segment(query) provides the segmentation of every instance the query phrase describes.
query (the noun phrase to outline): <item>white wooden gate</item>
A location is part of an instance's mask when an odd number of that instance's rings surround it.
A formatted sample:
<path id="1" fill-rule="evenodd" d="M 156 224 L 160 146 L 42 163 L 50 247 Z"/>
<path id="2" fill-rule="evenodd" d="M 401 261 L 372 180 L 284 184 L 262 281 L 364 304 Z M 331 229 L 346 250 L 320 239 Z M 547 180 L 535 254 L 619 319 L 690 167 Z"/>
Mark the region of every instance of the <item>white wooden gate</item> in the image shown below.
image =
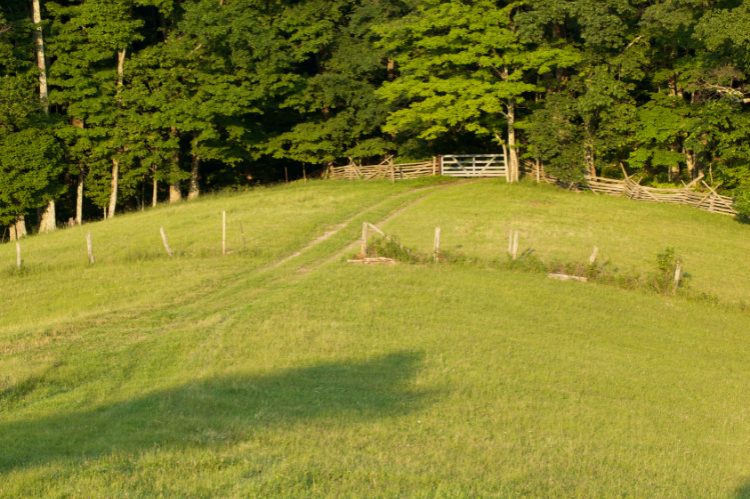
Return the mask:
<path id="1" fill-rule="evenodd" d="M 507 164 L 505 154 L 499 154 L 452 155 L 441 156 L 441 171 L 442 175 L 457 177 L 507 177 Z"/>

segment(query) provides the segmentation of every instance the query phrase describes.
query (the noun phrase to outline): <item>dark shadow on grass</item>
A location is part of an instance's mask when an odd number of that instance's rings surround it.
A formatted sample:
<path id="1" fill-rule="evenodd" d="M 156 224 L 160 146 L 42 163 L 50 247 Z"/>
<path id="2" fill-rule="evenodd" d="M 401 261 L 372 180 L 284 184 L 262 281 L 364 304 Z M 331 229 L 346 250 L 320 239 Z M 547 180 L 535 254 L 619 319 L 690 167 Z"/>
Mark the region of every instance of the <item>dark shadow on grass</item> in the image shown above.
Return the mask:
<path id="1" fill-rule="evenodd" d="M 415 352 L 396 352 L 366 361 L 336 362 L 287 370 L 265 376 L 248 376 L 238 375 L 212 378 L 153 393 L 119 403 L 40 419 L 0 424 L 0 473 L 28 466 L 68 460 L 90 459 L 113 452 L 135 453 L 155 446 L 177 448 L 221 445 L 246 438 L 255 432 L 270 427 L 289 427 L 310 421 L 324 421 L 334 425 L 343 425 L 404 415 L 424 405 L 437 394 L 433 392 L 413 390 L 412 382 L 423 356 Z M 0 403 L 7 402 L 15 396 L 6 390 L 0 397 Z M 32 385 L 23 387 L 25 396 Z"/>
<path id="2" fill-rule="evenodd" d="M 734 498 L 739 499 L 750 499 L 750 478 L 745 478 L 739 486 L 735 489 Z"/>

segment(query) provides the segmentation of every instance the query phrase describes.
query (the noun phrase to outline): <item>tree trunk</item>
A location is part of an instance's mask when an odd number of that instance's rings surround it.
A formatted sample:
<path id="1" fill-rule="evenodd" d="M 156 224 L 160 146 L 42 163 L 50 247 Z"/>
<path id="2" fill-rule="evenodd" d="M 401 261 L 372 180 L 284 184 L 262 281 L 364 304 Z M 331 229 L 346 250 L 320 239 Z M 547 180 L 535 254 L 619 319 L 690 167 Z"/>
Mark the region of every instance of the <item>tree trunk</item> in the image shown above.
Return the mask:
<path id="1" fill-rule="evenodd" d="M 40 224 L 39 233 L 46 233 L 53 232 L 56 228 L 56 213 L 54 200 L 50 200 L 46 208 L 42 213 L 40 219 Z"/>
<path id="2" fill-rule="evenodd" d="M 195 153 L 192 157 L 191 172 L 190 183 L 189 187 L 188 200 L 193 200 L 198 198 L 200 194 L 199 176 L 200 160 L 199 156 Z"/>
<path id="3" fill-rule="evenodd" d="M 393 81 L 397 76 L 397 66 L 396 61 L 392 59 L 388 59 L 387 62 L 387 77 L 388 81 Z"/>
<path id="4" fill-rule="evenodd" d="M 40 103 L 45 114 L 49 114 L 48 97 L 48 89 L 46 67 L 46 61 L 43 34 L 41 23 L 41 11 L 40 0 L 32 0 L 32 11 L 35 28 L 33 33 L 38 70 L 39 70 L 39 89 Z M 46 211 L 41 216 L 40 232 L 44 233 L 54 231 L 55 229 L 55 205 L 53 199 L 48 204 Z"/>
<path id="5" fill-rule="evenodd" d="M 113 158 L 112 174 L 111 185 L 111 190 L 108 214 L 106 218 L 113 218 L 115 214 L 117 199 L 118 191 L 119 169 L 119 159 Z"/>
<path id="6" fill-rule="evenodd" d="M 22 215 L 17 218 L 15 225 L 15 230 L 16 240 L 19 240 L 27 236 L 27 231 L 25 221 L 25 217 Z"/>
<path id="7" fill-rule="evenodd" d="M 181 187 L 181 183 L 179 180 L 170 184 L 170 192 L 169 190 L 170 198 L 169 196 L 170 203 L 174 203 L 182 201 Z"/>
<path id="8" fill-rule="evenodd" d="M 509 157 L 510 179 L 511 182 L 517 182 L 519 179 L 519 165 L 516 147 L 515 122 L 515 99 L 511 99 L 507 104 L 508 137 L 508 146 L 510 158 Z"/>
<path id="9" fill-rule="evenodd" d="M 113 218 L 115 214 L 118 194 L 119 168 L 120 166 L 119 159 L 113 158 L 111 186 L 108 215 L 105 208 L 105 218 Z M 117 71 L 117 105 L 119 109 L 121 106 L 121 93 L 124 77 L 124 64 L 126 56 L 126 47 L 117 53 L 118 60 Z"/>
<path id="10" fill-rule="evenodd" d="M 152 207 L 157 207 L 158 182 L 156 178 L 154 178 L 153 181 L 152 203 Z"/>
<path id="11" fill-rule="evenodd" d="M 686 163 L 689 174 L 691 180 L 695 179 L 698 175 L 696 165 L 696 157 L 695 153 L 684 148 L 683 149 L 683 154 L 686 159 Z"/>
<path id="12" fill-rule="evenodd" d="M 122 101 L 120 96 L 124 78 L 124 64 L 126 56 L 126 48 L 124 48 L 118 52 L 118 64 L 117 68 L 118 76 L 117 82 L 118 90 L 117 88 L 118 100 L 118 107 Z"/>
<path id="13" fill-rule="evenodd" d="M 592 177 L 596 177 L 596 167 L 594 164 L 594 135 L 591 131 L 591 123 L 587 122 L 586 125 L 586 141 L 584 145 L 583 152 L 583 157 L 586 164 L 586 168 L 589 172 Z"/>
<path id="14" fill-rule="evenodd" d="M 10 241 L 17 241 L 18 239 L 16 233 L 16 227 L 15 223 L 12 223 L 9 227 L 9 233 Z"/>
<path id="15" fill-rule="evenodd" d="M 82 213 L 83 197 L 84 175 L 82 171 L 79 174 L 77 189 L 76 206 L 76 216 L 75 220 L 78 225 L 82 225 Z"/>
<path id="16" fill-rule="evenodd" d="M 170 184 L 169 199 L 170 203 L 174 203 L 182 201 L 181 184 L 180 180 L 175 180 Z M 178 149 L 172 159 L 174 171 L 180 171 L 180 154 Z M 176 127 L 171 127 L 171 133 L 174 137 L 178 137 L 179 133 Z"/>
<path id="17" fill-rule="evenodd" d="M 46 67 L 45 51 L 44 47 L 43 34 L 41 24 L 41 13 L 40 0 L 32 0 L 33 19 L 35 26 L 34 35 L 37 63 L 39 71 L 39 80 L 40 100 L 45 114 L 48 114 L 48 93 Z"/>

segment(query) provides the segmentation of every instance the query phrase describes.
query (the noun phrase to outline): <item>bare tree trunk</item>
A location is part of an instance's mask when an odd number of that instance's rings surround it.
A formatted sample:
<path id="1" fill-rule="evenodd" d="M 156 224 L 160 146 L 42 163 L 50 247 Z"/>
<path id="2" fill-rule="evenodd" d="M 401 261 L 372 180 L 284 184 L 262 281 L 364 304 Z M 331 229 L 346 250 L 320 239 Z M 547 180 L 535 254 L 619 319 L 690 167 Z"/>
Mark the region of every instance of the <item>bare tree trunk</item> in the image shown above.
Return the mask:
<path id="1" fill-rule="evenodd" d="M 697 174 L 696 161 L 696 157 L 695 153 L 684 148 L 683 149 L 683 155 L 685 156 L 686 160 L 687 167 L 691 180 L 695 179 L 698 175 Z"/>
<path id="2" fill-rule="evenodd" d="M 85 177 L 84 171 L 82 167 L 80 167 L 77 189 L 76 206 L 76 214 L 75 221 L 78 225 L 82 225 L 82 216 L 83 194 L 83 188 Z M 72 118 L 71 123 L 74 126 L 78 128 L 83 129 L 85 125 L 83 120 L 78 118 Z"/>
<path id="3" fill-rule="evenodd" d="M 124 64 L 126 56 L 126 48 L 123 48 L 118 54 L 118 64 L 117 68 L 118 76 L 117 82 L 118 90 L 117 88 L 118 98 L 118 107 L 121 103 L 120 94 L 123 84 L 124 76 Z"/>
<path id="4" fill-rule="evenodd" d="M 33 34 L 34 38 L 37 63 L 39 74 L 39 93 L 41 105 L 45 114 L 49 114 L 48 95 L 48 85 L 47 80 L 45 51 L 42 27 L 41 26 L 41 11 L 40 0 L 32 0 L 33 21 L 36 27 Z M 54 200 L 50 200 L 46 210 L 41 217 L 40 232 L 44 233 L 54 231 L 56 227 L 55 222 L 55 205 Z"/>
<path id="5" fill-rule="evenodd" d="M 182 201 L 181 184 L 180 180 L 175 180 L 170 184 L 169 199 L 170 203 L 174 203 Z M 180 154 L 178 149 L 172 159 L 173 163 L 173 168 L 178 171 L 180 170 Z M 171 127 L 171 133 L 174 137 L 178 137 L 178 131 L 176 127 Z"/>
<path id="6" fill-rule="evenodd" d="M 33 16 L 33 20 L 35 25 L 34 36 L 36 51 L 37 63 L 39 71 L 40 100 L 42 104 L 45 114 L 48 114 L 48 93 L 45 52 L 41 23 L 41 13 L 40 0 L 32 0 Z"/>
<path id="7" fill-rule="evenodd" d="M 174 203 L 179 202 L 182 200 L 181 188 L 181 184 L 179 180 L 170 184 L 170 198 L 169 196 L 170 203 Z"/>
<path id="8" fill-rule="evenodd" d="M 156 207 L 157 205 L 158 182 L 156 178 L 155 177 L 153 180 L 152 205 L 152 207 Z"/>
<path id="9" fill-rule="evenodd" d="M 515 120 L 515 105 L 516 107 L 515 99 L 511 99 L 507 104 L 508 137 L 508 146 L 510 158 L 509 164 L 510 170 L 510 182 L 516 182 L 519 180 L 519 162 L 516 147 Z"/>
<path id="10" fill-rule="evenodd" d="M 16 225 L 14 221 L 9 227 L 9 233 L 10 241 L 16 241 L 18 240 L 16 232 Z"/>
<path id="11" fill-rule="evenodd" d="M 586 131 L 586 136 L 584 150 L 584 158 L 587 169 L 590 175 L 596 177 L 595 161 L 593 140 L 593 136 L 590 123 L 586 123 L 585 127 Z"/>
<path id="12" fill-rule="evenodd" d="M 112 218 L 115 216 L 118 193 L 119 169 L 120 166 L 119 159 L 113 157 L 112 175 L 110 196 L 109 209 L 108 213 L 104 218 Z M 117 71 L 117 105 L 119 109 L 121 106 L 121 94 L 124 77 L 124 64 L 126 56 L 126 47 L 117 53 L 118 60 Z"/>
<path id="13" fill-rule="evenodd" d="M 77 189 L 76 206 L 76 216 L 75 220 L 78 225 L 82 225 L 82 213 L 83 197 L 84 175 L 82 170 L 79 174 Z"/>
<path id="14" fill-rule="evenodd" d="M 55 204 L 53 200 L 49 200 L 46 209 L 42 213 L 40 219 L 40 224 L 39 233 L 46 233 L 53 232 L 56 228 L 56 215 Z"/>
<path id="15" fill-rule="evenodd" d="M 387 77 L 388 81 L 393 81 L 397 76 L 397 66 L 396 61 L 392 59 L 388 59 L 387 62 Z"/>
<path id="16" fill-rule="evenodd" d="M 17 218 L 15 225 L 15 230 L 16 240 L 19 240 L 27 236 L 27 232 L 25 220 L 25 217 L 22 215 Z"/>
<path id="17" fill-rule="evenodd" d="M 199 176 L 200 160 L 199 156 L 197 154 L 193 154 L 192 158 L 191 171 L 190 183 L 189 187 L 188 200 L 193 200 L 198 198 L 200 194 Z"/>
<path id="18" fill-rule="evenodd" d="M 119 168 L 119 161 L 117 158 L 113 158 L 112 176 L 111 183 L 111 190 L 108 214 L 106 218 L 113 218 L 115 214 L 117 199 L 118 190 Z"/>

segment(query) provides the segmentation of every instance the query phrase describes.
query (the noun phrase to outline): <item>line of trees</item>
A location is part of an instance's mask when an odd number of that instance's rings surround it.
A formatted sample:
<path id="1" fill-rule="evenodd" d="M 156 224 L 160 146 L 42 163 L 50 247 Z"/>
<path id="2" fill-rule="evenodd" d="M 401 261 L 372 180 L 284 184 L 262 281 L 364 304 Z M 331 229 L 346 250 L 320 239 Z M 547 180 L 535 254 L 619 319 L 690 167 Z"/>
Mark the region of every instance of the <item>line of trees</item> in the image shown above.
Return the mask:
<path id="1" fill-rule="evenodd" d="M 568 181 L 580 181 L 586 172 L 618 177 L 622 168 L 643 171 L 649 183 L 683 182 L 702 174 L 739 199 L 740 206 L 750 205 L 750 118 L 746 68 L 750 53 L 750 1 L 738 0 L 473 0 L 4 0 L 0 9 L 0 224 L 9 228 L 12 238 L 23 236 L 27 230 L 51 231 L 61 221 L 113 216 L 119 211 L 198 197 L 201 191 L 282 180 L 285 169 L 294 178 L 351 157 L 368 162 L 389 154 L 415 160 L 446 153 L 506 151 L 516 180 L 522 159 L 542 162 L 550 173 Z"/>

